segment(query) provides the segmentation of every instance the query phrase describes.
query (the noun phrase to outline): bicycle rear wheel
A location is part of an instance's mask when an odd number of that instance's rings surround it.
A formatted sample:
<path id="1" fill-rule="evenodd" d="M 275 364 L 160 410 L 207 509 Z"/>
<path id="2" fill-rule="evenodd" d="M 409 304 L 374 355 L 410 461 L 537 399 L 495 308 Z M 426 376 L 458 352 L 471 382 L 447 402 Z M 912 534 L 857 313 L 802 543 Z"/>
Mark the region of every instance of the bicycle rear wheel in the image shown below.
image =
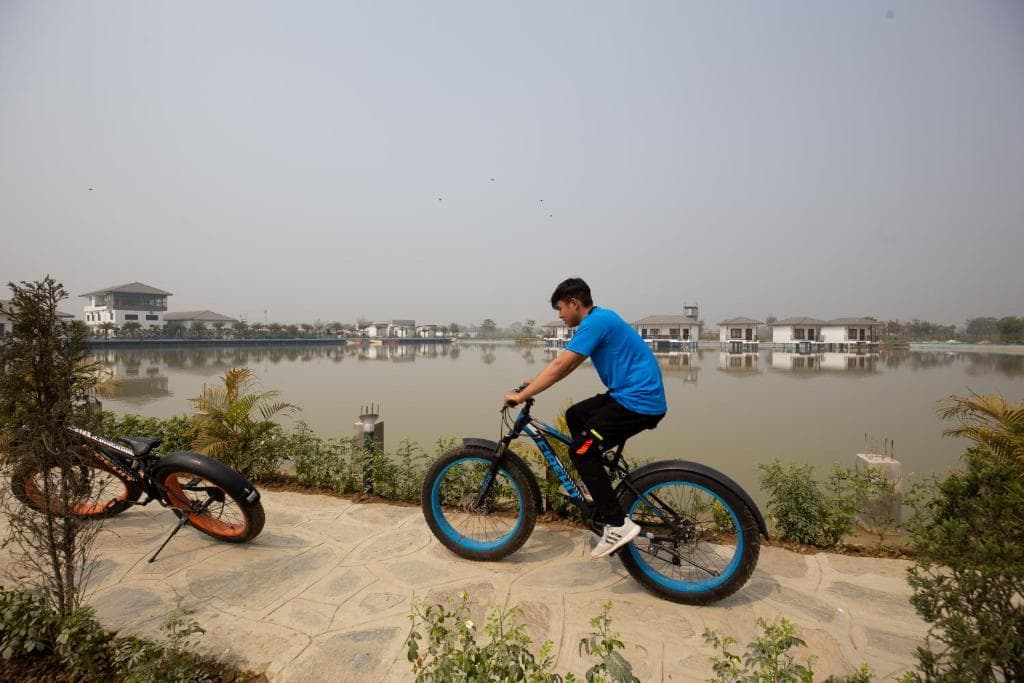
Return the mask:
<path id="1" fill-rule="evenodd" d="M 494 461 L 494 454 L 487 449 L 462 445 L 453 449 L 434 462 L 425 478 L 422 494 L 422 508 L 429 527 L 442 544 L 457 555 L 469 559 L 485 561 L 499 560 L 520 548 L 533 531 L 540 499 L 538 484 L 526 464 L 512 453 L 507 453 L 493 480 L 488 483 L 489 474 Z M 478 505 L 477 498 L 486 485 L 488 493 Z"/>
<path id="2" fill-rule="evenodd" d="M 625 487 L 619 501 L 632 520 L 642 527 L 641 535 L 619 555 L 627 570 L 650 591 L 675 602 L 700 605 L 718 601 L 732 594 L 745 584 L 755 568 L 759 554 L 759 531 L 751 512 L 733 491 L 714 479 L 684 470 L 666 470 L 645 475 L 632 483 L 639 495 Z"/>
<path id="3" fill-rule="evenodd" d="M 54 513 L 82 518 L 104 518 L 120 514 L 141 497 L 142 491 L 136 483 L 83 452 L 76 451 L 78 463 L 68 466 L 69 480 L 64 483 L 64 494 L 65 502 L 61 502 L 60 486 L 61 470 L 57 465 L 46 465 L 40 462 L 24 462 L 17 466 L 11 476 L 11 489 L 18 501 L 35 510 L 42 511 L 47 507 L 45 491 L 50 491 L 49 507 Z"/>

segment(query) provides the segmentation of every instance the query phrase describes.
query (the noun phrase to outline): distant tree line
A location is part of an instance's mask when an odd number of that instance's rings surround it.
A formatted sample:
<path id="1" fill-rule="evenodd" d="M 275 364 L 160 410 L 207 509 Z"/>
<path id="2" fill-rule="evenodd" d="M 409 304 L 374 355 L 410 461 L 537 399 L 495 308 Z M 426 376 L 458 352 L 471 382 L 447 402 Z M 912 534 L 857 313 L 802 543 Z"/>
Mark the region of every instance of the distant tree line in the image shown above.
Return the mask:
<path id="1" fill-rule="evenodd" d="M 885 337 L 896 340 L 915 341 L 945 340 L 952 339 L 969 342 L 983 342 L 1009 344 L 1024 344 L 1024 316 L 1006 316 L 1001 318 L 989 317 L 980 317 L 968 319 L 963 327 L 952 325 L 946 325 L 915 319 L 908 322 L 894 321 L 886 321 L 884 331 Z"/>

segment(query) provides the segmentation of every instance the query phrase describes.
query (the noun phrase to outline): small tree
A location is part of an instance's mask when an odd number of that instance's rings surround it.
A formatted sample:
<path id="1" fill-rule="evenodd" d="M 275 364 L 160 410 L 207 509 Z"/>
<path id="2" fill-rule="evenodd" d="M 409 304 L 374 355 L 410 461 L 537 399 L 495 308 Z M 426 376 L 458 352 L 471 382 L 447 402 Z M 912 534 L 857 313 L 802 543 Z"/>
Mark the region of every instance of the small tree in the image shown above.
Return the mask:
<path id="1" fill-rule="evenodd" d="M 218 321 L 211 324 L 215 329 L 217 338 L 222 338 L 223 334 L 222 333 L 223 328 L 225 327 L 226 323 L 222 321 Z"/>
<path id="2" fill-rule="evenodd" d="M 494 336 L 498 330 L 495 322 L 493 319 L 487 318 L 480 324 L 479 332 L 481 337 L 487 337 Z"/>
<path id="3" fill-rule="evenodd" d="M 293 404 L 277 401 L 278 391 L 255 391 L 257 383 L 251 368 L 230 368 L 222 377 L 222 386 L 204 385 L 199 397 L 188 399 L 195 410 L 192 431 L 194 449 L 200 453 L 218 458 L 230 466 L 246 473 L 256 469 L 258 475 L 267 473 L 258 470 L 271 468 L 277 463 L 266 463 L 262 457 L 268 441 L 278 427 L 273 418 L 280 414 L 290 414 L 299 409 Z M 275 457 L 284 457 L 283 453 Z"/>
<path id="4" fill-rule="evenodd" d="M 916 680 L 983 681 L 1013 681 L 1024 680 L 1024 526 L 1024 403 L 1007 401 L 1000 396 L 950 397 L 939 412 L 945 419 L 957 419 L 960 425 L 946 431 L 947 435 L 965 437 L 976 443 L 964 457 L 965 469 L 945 477 L 923 512 L 915 515 L 910 525 L 912 546 L 918 558 L 907 574 L 914 593 L 911 602 L 921 616 L 931 624 L 928 647 L 918 649 L 919 669 Z M 937 651 L 930 648 L 933 642 L 941 644 Z"/>
<path id="5" fill-rule="evenodd" d="M 8 285 L 13 292 L 10 304 L 0 306 L 0 311 L 12 320 L 12 331 L 0 353 L 0 455 L 7 474 L 14 468 L 31 475 L 24 479 L 32 489 L 22 492 L 34 502 L 35 510 L 10 501 L 0 501 L 0 509 L 7 518 L 8 534 L 5 542 L 12 550 L 15 567 L 28 575 L 20 578 L 39 589 L 58 616 L 65 619 L 80 605 L 82 589 L 93 566 L 92 547 L 99 525 L 84 524 L 71 513 L 96 501 L 90 469 L 84 466 L 88 455 L 79 450 L 67 427 L 77 422 L 96 383 L 96 365 L 87 362 L 86 330 L 82 323 L 61 321 L 56 306 L 69 295 L 62 285 L 47 276 L 43 281 Z"/>
<path id="6" fill-rule="evenodd" d="M 248 324 L 244 321 L 234 321 L 231 325 L 233 336 L 236 338 L 240 338 L 245 337 L 248 330 Z"/>
<path id="7" fill-rule="evenodd" d="M 104 332 L 104 338 L 109 338 L 112 331 L 116 331 L 117 327 L 115 323 L 108 321 L 99 324 L 99 329 Z"/>
<path id="8" fill-rule="evenodd" d="M 204 337 L 207 329 L 205 324 L 201 321 L 195 320 L 190 323 L 189 328 L 190 335 L 194 337 L 200 338 Z"/>

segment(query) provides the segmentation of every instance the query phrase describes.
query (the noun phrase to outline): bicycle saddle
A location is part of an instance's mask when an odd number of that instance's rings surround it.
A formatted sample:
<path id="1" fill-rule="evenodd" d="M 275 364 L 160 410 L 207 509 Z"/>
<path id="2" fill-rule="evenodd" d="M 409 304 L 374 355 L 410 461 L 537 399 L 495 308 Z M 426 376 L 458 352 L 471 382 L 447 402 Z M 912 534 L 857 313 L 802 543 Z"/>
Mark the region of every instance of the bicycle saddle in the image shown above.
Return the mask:
<path id="1" fill-rule="evenodd" d="M 153 449 L 159 446 L 162 442 L 162 437 L 121 437 L 119 440 L 127 445 L 132 449 L 133 453 L 136 457 L 141 457 L 147 454 Z"/>

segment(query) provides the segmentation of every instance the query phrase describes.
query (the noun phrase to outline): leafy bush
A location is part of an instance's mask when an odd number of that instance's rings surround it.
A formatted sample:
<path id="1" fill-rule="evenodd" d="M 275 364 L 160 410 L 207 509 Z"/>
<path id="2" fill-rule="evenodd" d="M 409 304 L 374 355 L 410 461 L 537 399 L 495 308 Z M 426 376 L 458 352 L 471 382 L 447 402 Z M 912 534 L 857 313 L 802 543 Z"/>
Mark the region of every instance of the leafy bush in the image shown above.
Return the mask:
<path id="1" fill-rule="evenodd" d="M 55 657 L 70 680 L 94 681 L 115 680 L 130 683 L 202 683 L 208 681 L 249 681 L 259 678 L 245 672 L 235 670 L 212 658 L 194 653 L 197 643 L 192 637 L 203 633 L 202 627 L 179 611 L 173 612 L 164 625 L 165 637 L 162 643 L 136 638 L 116 637 L 96 622 L 94 611 L 88 607 L 79 607 L 62 620 L 40 595 L 21 589 L 0 588 L 0 650 L 4 660 L 23 660 L 30 657 Z"/>
<path id="2" fill-rule="evenodd" d="M 812 465 L 790 463 L 785 466 L 777 458 L 770 463 L 760 465 L 762 487 L 769 495 L 768 509 L 780 538 L 825 548 L 836 546 L 847 535 L 853 531 L 857 513 L 876 509 L 878 499 L 886 494 L 895 495 L 895 489 L 882 473 L 873 469 L 859 470 L 834 466 L 825 482 L 820 484 L 815 477 L 815 469 Z M 875 531 L 883 538 L 896 520 L 887 520 L 881 513 L 871 512 L 876 522 Z"/>
<path id="3" fill-rule="evenodd" d="M 964 456 L 964 470 L 946 476 L 910 522 L 911 541 L 918 558 L 907 574 L 914 593 L 911 601 L 921 616 L 931 624 L 928 647 L 918 648 L 919 670 L 908 680 L 993 681 L 1024 680 L 1024 526 L 1024 403 L 1012 403 L 995 396 L 973 396 L 966 398 L 952 397 L 941 410 L 944 417 L 960 419 L 960 426 L 946 433 L 970 438 L 976 443 Z M 942 645 L 938 652 L 930 648 L 933 641 Z"/>
<path id="4" fill-rule="evenodd" d="M 44 598 L 39 594 L 21 590 L 13 590 L 0 587 L 0 655 L 5 659 L 52 651 L 54 639 L 57 628 L 57 620 Z"/>
<path id="5" fill-rule="evenodd" d="M 703 639 L 721 653 L 710 657 L 715 676 L 709 683 L 812 683 L 815 657 L 809 657 L 800 664 L 790 652 L 793 647 L 806 646 L 805 641 L 797 637 L 795 627 L 790 621 L 782 617 L 770 623 L 759 617 L 756 622 L 763 633 L 748 645 L 742 657 L 729 649 L 737 642 L 732 636 L 722 636 L 710 629 L 705 630 Z M 864 663 L 859 670 L 847 676 L 839 677 L 831 676 L 826 680 L 830 683 L 870 683 L 871 671 Z"/>
<path id="6" fill-rule="evenodd" d="M 478 644 L 476 626 L 469 618 L 468 596 L 464 591 L 455 605 L 416 605 L 410 618 L 414 624 L 407 639 L 407 658 L 411 662 L 418 683 L 462 681 L 527 681 L 531 683 L 573 683 L 578 680 L 571 672 L 564 677 L 551 671 L 555 660 L 551 653 L 554 644 L 549 640 L 542 643 L 537 656 L 529 649 L 532 642 L 519 621 L 521 610 L 515 606 L 507 608 L 492 606 L 484 630 L 490 642 Z M 618 653 L 624 647 L 617 634 L 610 632 L 610 603 L 605 603 L 601 614 L 590 621 L 596 632 L 580 641 L 580 650 L 600 660 L 584 674 L 588 682 L 640 683 L 632 674 L 631 664 Z M 421 626 L 426 628 L 426 643 L 420 631 Z"/>

